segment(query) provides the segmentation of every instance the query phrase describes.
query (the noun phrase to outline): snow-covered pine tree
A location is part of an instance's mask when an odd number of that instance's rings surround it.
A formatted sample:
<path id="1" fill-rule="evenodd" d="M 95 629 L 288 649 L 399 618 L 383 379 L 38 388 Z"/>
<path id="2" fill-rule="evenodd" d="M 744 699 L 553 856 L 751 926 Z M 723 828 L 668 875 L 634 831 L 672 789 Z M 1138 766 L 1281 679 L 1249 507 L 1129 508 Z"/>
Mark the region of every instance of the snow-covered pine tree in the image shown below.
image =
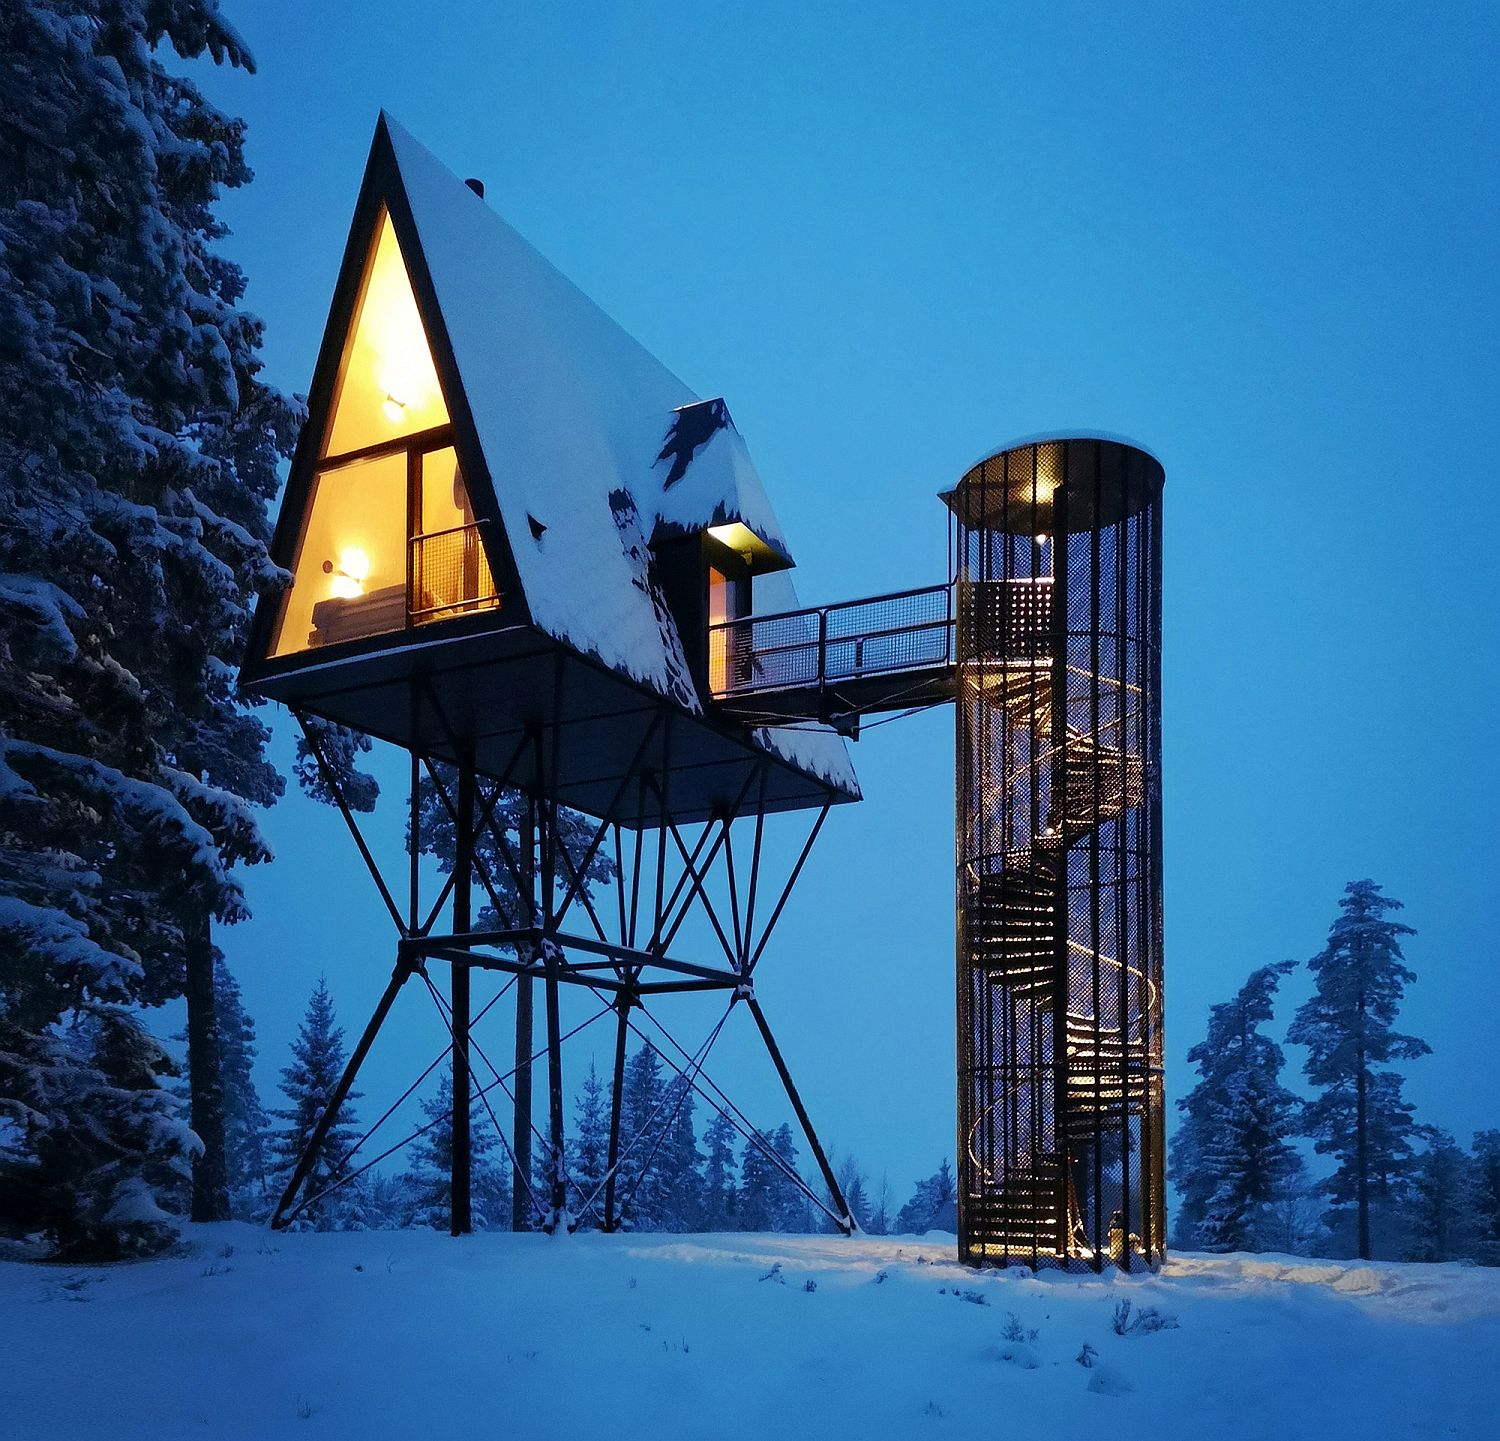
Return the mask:
<path id="1" fill-rule="evenodd" d="M 715 1107 L 704 1132 L 703 1200 L 700 1226 L 707 1231 L 720 1231 L 738 1229 L 738 1209 L 739 1199 L 734 1144 L 739 1133 L 727 1113 Z"/>
<path id="2" fill-rule="evenodd" d="M 685 1077 L 675 1074 L 668 1080 L 664 1122 L 666 1131 L 658 1157 L 661 1179 L 662 1205 L 661 1228 L 670 1231 L 695 1231 L 703 1228 L 704 1188 L 703 1157 L 698 1145 L 695 1124 L 695 1105 L 693 1088 Z"/>
<path id="3" fill-rule="evenodd" d="M 887 1171 L 882 1171 L 878 1184 L 874 1188 L 870 1202 L 868 1220 L 865 1224 L 865 1230 L 871 1235 L 885 1235 L 890 1232 L 893 1220 L 893 1195 Z"/>
<path id="4" fill-rule="evenodd" d="M 779 1193 L 778 1184 L 782 1179 L 776 1162 L 755 1139 L 746 1138 L 740 1160 L 740 1180 L 736 1221 L 736 1229 L 749 1232 L 764 1232 L 774 1229 L 775 1208 Z"/>
<path id="5" fill-rule="evenodd" d="M 245 1010 L 238 983 L 220 957 L 215 969 L 216 1005 L 223 1085 L 226 1175 L 233 1217 L 244 1220 L 265 1220 L 276 1198 L 271 1192 L 268 1147 L 269 1122 L 252 1075 L 257 1054 L 254 1022 Z"/>
<path id="6" fill-rule="evenodd" d="M 272 1140 L 273 1182 L 278 1189 L 285 1184 L 305 1149 L 336 1088 L 346 1061 L 343 1030 L 337 1023 L 333 1002 L 324 978 L 320 976 L 291 1047 L 293 1062 L 282 1070 L 281 1088 L 289 1105 L 272 1113 L 286 1125 Z M 343 1161 L 360 1135 L 352 1104 L 361 1094 L 351 1090 L 327 1135 L 298 1199 L 307 1199 L 295 1222 L 308 1229 L 351 1229 L 362 1207 L 358 1180 L 346 1182 L 329 1191 L 352 1168 Z"/>
<path id="7" fill-rule="evenodd" d="M 1473 1200 L 1475 1215 L 1475 1259 L 1484 1265 L 1500 1265 L 1500 1130 L 1489 1129 L 1475 1133 L 1471 1155 L 1473 1170 Z"/>
<path id="8" fill-rule="evenodd" d="M 770 1178 L 770 1229 L 785 1232 L 807 1232 L 813 1229 L 807 1194 L 795 1178 L 799 1175 L 797 1168 L 798 1151 L 790 1125 L 784 1122 L 766 1136 L 782 1165 L 774 1169 Z"/>
<path id="9" fill-rule="evenodd" d="M 607 1169 L 609 1129 L 609 1095 L 592 1059 L 575 1101 L 575 1119 L 574 1134 L 569 1143 L 570 1177 L 577 1191 L 578 1229 L 597 1229 L 604 1211 L 603 1186 Z"/>
<path id="10" fill-rule="evenodd" d="M 1269 1244 L 1270 1211 L 1279 1197 L 1302 1179 L 1302 1161 L 1289 1140 L 1300 1121 L 1301 1101 L 1280 1083 L 1284 1052 L 1259 1029 L 1273 1019 L 1275 995 L 1281 979 L 1296 968 L 1290 960 L 1256 969 L 1232 999 L 1211 1008 L 1206 1038 L 1189 1050 L 1188 1059 L 1201 1076 L 1193 1090 L 1177 1101 L 1185 1116 L 1171 1150 L 1171 1177 L 1181 1196 L 1175 1243 L 1190 1250 L 1231 1251 L 1259 1249 Z"/>
<path id="11" fill-rule="evenodd" d="M 421 1109 L 431 1127 L 416 1142 L 409 1167 L 403 1178 L 408 1214 L 402 1224 L 444 1230 L 449 1229 L 451 1205 L 453 1091 L 451 1073 L 443 1071 L 436 1094 L 421 1102 Z M 509 1230 L 511 1211 L 510 1174 L 491 1125 L 481 1123 L 471 1129 L 471 1191 L 472 1221 L 476 1230 Z"/>
<path id="12" fill-rule="evenodd" d="M 626 1060 L 621 1105 L 621 1160 L 616 1189 L 622 1228 L 647 1231 L 664 1229 L 665 1199 L 661 1148 L 656 1144 L 668 1119 L 669 1106 L 660 1059 L 653 1045 L 646 1041 Z"/>
<path id="13" fill-rule="evenodd" d="M 457 838 L 453 817 L 429 777 L 421 778 L 419 793 L 420 852 L 435 856 L 444 874 L 452 869 Z M 486 825 L 475 834 L 474 855 L 504 906 L 515 916 L 518 893 L 515 880 L 491 829 Z M 509 790 L 498 799 L 492 813 L 496 828 L 505 836 L 510 855 L 519 862 L 523 819 L 528 805 L 524 794 Z M 557 812 L 558 835 L 572 863 L 582 863 L 598 824 L 564 807 Z M 615 862 L 602 845 L 591 858 L 585 873 L 585 892 L 592 901 L 599 887 L 610 883 L 616 875 Z M 451 803 L 456 799 L 457 787 L 455 768 L 439 763 L 435 768 Z M 477 914 L 476 925 L 496 924 L 487 892 L 476 884 L 475 894 L 486 902 Z M 559 860 L 558 875 L 561 885 L 569 880 L 565 864 Z M 406 845 L 410 848 L 409 826 Z"/>
<path id="14" fill-rule="evenodd" d="M 81 0 L 19 0 L 0 9 L 0 482 L 0 1062 L 0 1104 L 22 1134 L 22 1162 L 46 1148 L 53 1173 L 45 1228 L 75 1252 L 140 1247 L 141 1231 L 111 1236 L 105 1184 L 139 1194 L 167 1158 L 114 1150 L 108 1168 L 62 1176 L 58 1164 L 88 1165 L 90 1149 L 54 1144 L 113 1062 L 95 1047 L 144 1054 L 150 1042 L 124 1043 L 133 1007 L 188 993 L 194 1120 L 210 1144 L 194 1180 L 198 1214 L 224 1212 L 209 919 L 241 920 L 246 909 L 230 867 L 268 856 L 246 801 L 274 800 L 281 782 L 264 758 L 265 728 L 237 707 L 232 688 L 251 596 L 281 582 L 264 553 L 265 506 L 296 427 L 297 408 L 259 381 L 261 324 L 239 308 L 244 276 L 213 250 L 224 233 L 212 210 L 221 189 L 246 184 L 242 124 L 209 106 L 193 83 L 160 63 L 164 48 L 249 68 L 249 55 L 212 0 L 119 0 L 104 11 Z M 140 1093 L 99 1103 L 128 1133 L 160 1135 L 156 1062 L 123 1066 Z"/>
<path id="15" fill-rule="evenodd" d="M 1403 907 L 1370 879 L 1348 883 L 1325 948 L 1309 962 L 1317 982 L 1314 994 L 1297 1012 L 1287 1038 L 1308 1048 L 1304 1074 L 1321 1093 L 1306 1109 L 1306 1127 L 1319 1153 L 1335 1157 L 1339 1166 L 1324 1185 L 1334 1206 L 1329 1219 L 1337 1225 L 1353 1214 L 1355 1254 L 1369 1260 L 1375 1251 L 1372 1220 L 1394 1224 L 1400 1186 L 1410 1167 L 1416 1126 L 1398 1072 L 1375 1068 L 1429 1054 L 1430 1048 L 1418 1038 L 1397 1033 L 1392 1027 L 1406 987 L 1416 976 L 1405 966 L 1399 937 L 1416 933 L 1387 915 Z"/>
<path id="16" fill-rule="evenodd" d="M 1472 1158 L 1459 1146 L 1452 1134 L 1439 1128 L 1423 1128 L 1427 1143 L 1425 1151 L 1416 1158 L 1411 1169 L 1402 1217 L 1406 1234 L 1406 1260 L 1436 1262 L 1471 1258 L 1478 1239 L 1478 1179 Z"/>
<path id="17" fill-rule="evenodd" d="M 894 1229 L 899 1234 L 920 1234 L 933 1229 L 957 1232 L 957 1194 L 950 1163 L 945 1156 L 933 1175 L 917 1183 L 913 1196 L 901 1209 L 897 1216 Z"/>
<path id="18" fill-rule="evenodd" d="M 849 1155 L 836 1166 L 835 1174 L 851 1216 L 862 1229 L 869 1230 L 870 1204 L 867 1194 L 867 1179 L 855 1156 Z M 837 1229 L 829 1218 L 824 1218 L 824 1229 L 833 1230 Z"/>

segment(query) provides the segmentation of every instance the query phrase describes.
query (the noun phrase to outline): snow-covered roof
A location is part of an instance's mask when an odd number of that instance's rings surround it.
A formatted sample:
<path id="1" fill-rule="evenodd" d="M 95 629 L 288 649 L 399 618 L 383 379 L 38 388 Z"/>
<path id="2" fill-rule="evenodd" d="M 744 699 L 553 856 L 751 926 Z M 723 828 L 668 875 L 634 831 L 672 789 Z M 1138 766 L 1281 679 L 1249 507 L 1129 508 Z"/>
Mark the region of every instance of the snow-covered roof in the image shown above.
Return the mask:
<path id="1" fill-rule="evenodd" d="M 470 188 L 388 115 L 382 116 L 398 173 L 532 621 L 554 638 L 696 711 L 700 709 L 675 627 L 648 579 L 648 542 L 659 535 L 739 520 L 784 558 L 790 551 L 743 441 L 721 403 L 701 444 L 671 447 L 680 412 L 705 402 L 540 255 Z M 829 733 L 781 729 L 751 732 L 755 743 L 821 779 L 857 795 L 858 788 L 843 740 Z M 777 610 L 796 606 L 795 594 L 785 576 L 778 576 Z"/>

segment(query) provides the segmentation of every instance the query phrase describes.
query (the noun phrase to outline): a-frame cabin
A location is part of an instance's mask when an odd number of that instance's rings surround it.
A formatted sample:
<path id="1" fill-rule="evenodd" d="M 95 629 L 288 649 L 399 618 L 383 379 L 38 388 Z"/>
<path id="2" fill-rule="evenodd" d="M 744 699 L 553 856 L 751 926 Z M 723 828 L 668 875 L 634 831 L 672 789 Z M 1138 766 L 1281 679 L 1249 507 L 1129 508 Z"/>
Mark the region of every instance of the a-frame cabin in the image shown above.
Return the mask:
<path id="1" fill-rule="evenodd" d="M 523 241 L 483 199 L 383 114 L 371 150 L 271 551 L 293 580 L 286 592 L 258 607 L 242 688 L 440 760 L 470 750 L 475 768 L 593 815 L 635 825 L 656 823 L 665 808 L 658 790 L 623 783 L 644 767 L 671 778 L 670 812 L 681 822 L 726 813 L 753 782 L 759 808 L 769 812 L 859 798 L 844 742 L 824 732 L 756 729 L 717 711 L 712 698 L 729 658 L 709 653 L 709 625 L 758 611 L 793 610 L 789 548 L 723 400 L 699 398 Z"/>

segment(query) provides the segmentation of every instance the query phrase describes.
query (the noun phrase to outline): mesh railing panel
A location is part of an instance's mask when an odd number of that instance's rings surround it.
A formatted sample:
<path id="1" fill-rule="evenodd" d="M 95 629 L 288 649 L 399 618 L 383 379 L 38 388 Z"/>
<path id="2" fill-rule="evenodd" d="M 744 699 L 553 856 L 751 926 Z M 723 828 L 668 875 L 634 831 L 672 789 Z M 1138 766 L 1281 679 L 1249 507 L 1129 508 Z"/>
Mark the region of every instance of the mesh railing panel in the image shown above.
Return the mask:
<path id="1" fill-rule="evenodd" d="M 410 613 L 412 623 L 423 623 L 473 611 L 495 608 L 500 602 L 482 543 L 479 524 L 470 525 L 414 537 L 411 542 L 412 555 Z"/>
<path id="2" fill-rule="evenodd" d="M 744 618 L 709 627 L 710 670 L 715 694 L 725 696 L 757 691 L 793 689 L 944 665 L 952 659 L 951 590 L 947 585 L 779 615 Z"/>

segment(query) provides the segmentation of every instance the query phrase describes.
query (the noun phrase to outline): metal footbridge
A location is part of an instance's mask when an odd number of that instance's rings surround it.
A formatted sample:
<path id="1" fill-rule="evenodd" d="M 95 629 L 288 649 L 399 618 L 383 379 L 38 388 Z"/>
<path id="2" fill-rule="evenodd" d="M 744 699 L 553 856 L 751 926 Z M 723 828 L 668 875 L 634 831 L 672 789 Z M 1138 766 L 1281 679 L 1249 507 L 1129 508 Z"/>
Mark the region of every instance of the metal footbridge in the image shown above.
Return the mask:
<path id="1" fill-rule="evenodd" d="M 861 715 L 915 709 L 952 700 L 956 683 L 955 586 L 944 584 L 789 612 L 736 619 L 710 626 L 709 643 L 713 695 L 720 711 L 750 724 L 771 725 L 810 721 L 831 725 L 845 734 L 856 734 Z"/>

